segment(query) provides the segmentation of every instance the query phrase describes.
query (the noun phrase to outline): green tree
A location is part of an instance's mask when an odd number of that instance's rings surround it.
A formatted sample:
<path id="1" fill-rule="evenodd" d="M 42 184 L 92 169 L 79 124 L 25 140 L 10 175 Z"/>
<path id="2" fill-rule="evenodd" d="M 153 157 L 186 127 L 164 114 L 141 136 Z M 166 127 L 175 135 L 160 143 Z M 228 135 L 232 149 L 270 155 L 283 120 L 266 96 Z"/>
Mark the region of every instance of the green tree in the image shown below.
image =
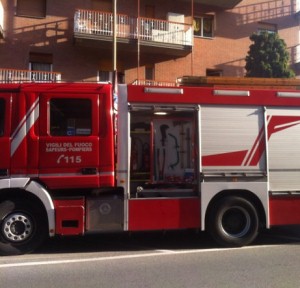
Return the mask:
<path id="1" fill-rule="evenodd" d="M 289 54 L 284 40 L 280 39 L 278 33 L 274 33 L 262 32 L 264 33 L 257 34 L 255 33 L 250 36 L 250 40 L 254 42 L 254 43 L 250 45 L 250 49 L 246 58 L 246 77 L 255 77 L 278 78 L 290 78 L 295 77 L 294 71 L 290 68 L 289 63 Z"/>

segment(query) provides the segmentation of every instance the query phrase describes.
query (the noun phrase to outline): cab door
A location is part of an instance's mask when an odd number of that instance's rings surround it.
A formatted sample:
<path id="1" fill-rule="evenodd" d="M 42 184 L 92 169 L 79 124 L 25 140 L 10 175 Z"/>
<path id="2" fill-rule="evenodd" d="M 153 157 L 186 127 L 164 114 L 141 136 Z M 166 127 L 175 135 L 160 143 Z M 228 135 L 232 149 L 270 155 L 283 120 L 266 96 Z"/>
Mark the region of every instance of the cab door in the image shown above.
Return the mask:
<path id="1" fill-rule="evenodd" d="M 12 97 L 10 93 L 0 93 L 0 178 L 2 178 L 7 177 L 10 173 L 10 130 L 11 124 L 10 126 L 11 118 L 11 97 Z"/>
<path id="2" fill-rule="evenodd" d="M 99 95 L 95 94 L 63 93 L 65 94 L 45 94 L 40 95 L 40 126 L 39 177 L 50 189 L 63 188 L 99 187 L 99 100 Z"/>

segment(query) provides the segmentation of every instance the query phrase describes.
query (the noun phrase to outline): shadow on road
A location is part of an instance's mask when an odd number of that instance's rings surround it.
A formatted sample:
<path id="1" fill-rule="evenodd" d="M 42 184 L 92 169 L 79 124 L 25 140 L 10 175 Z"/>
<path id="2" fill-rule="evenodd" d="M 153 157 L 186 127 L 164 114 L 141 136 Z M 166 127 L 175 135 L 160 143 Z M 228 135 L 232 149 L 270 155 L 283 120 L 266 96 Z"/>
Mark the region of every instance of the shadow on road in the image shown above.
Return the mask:
<path id="1" fill-rule="evenodd" d="M 101 252 L 109 252 L 157 250 L 168 250 L 205 249 L 209 249 L 220 248 L 210 238 L 205 232 L 186 231 L 168 231 L 166 232 L 149 232 L 119 233 L 96 235 L 89 235 L 81 237 L 57 237 L 50 239 L 39 249 L 35 253 L 57 254 L 62 253 L 78 253 Z M 252 245 L 273 245 L 300 244 L 300 226 L 278 227 L 262 231 Z"/>

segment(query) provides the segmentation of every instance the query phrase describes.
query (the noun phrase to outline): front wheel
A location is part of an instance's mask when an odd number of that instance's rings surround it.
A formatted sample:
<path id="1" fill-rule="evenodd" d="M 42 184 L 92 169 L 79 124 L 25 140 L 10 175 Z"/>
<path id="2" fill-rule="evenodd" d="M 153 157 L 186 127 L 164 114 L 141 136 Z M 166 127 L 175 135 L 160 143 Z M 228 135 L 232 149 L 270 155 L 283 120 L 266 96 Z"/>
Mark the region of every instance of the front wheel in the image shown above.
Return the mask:
<path id="1" fill-rule="evenodd" d="M 249 244 L 257 237 L 259 226 L 259 220 L 257 212 L 255 208 L 251 202 L 243 198 L 231 196 L 223 198 L 216 202 L 209 212 L 208 217 L 207 228 L 215 241 L 221 245 L 227 247 L 241 247 Z"/>
<path id="2" fill-rule="evenodd" d="M 28 253 L 36 249 L 40 245 L 47 235 L 47 224 L 45 212 L 37 203 L 28 200 L 13 199 L 9 200 L 6 200 L 0 203 L 0 255 L 15 255 Z"/>

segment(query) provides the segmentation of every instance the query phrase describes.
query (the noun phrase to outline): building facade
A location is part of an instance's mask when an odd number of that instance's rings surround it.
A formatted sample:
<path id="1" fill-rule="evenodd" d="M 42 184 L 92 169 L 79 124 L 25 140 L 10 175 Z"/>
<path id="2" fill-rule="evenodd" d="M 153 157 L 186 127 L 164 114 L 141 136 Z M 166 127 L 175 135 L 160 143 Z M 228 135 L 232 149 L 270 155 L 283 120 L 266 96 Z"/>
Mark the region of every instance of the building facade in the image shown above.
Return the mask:
<path id="1" fill-rule="evenodd" d="M 41 71 L 46 74 L 41 77 L 65 81 L 112 81 L 113 66 L 117 67 L 120 82 L 129 83 L 146 81 L 173 82 L 179 77 L 185 75 L 210 76 L 244 76 L 245 59 L 251 43 L 249 37 L 252 33 L 261 31 L 278 32 L 280 37 L 286 42 L 290 54 L 291 66 L 300 78 L 300 52 L 298 0 L 164 0 L 116 0 L 116 17 L 114 17 L 114 0 L 74 0 L 70 1 L 52 0 L 0 0 L 0 78 L 4 81 L 16 74 L 20 79 L 34 77 L 27 70 Z M 114 50 L 114 37 L 117 44 Z M 114 52 L 117 58 L 114 62 Z"/>

